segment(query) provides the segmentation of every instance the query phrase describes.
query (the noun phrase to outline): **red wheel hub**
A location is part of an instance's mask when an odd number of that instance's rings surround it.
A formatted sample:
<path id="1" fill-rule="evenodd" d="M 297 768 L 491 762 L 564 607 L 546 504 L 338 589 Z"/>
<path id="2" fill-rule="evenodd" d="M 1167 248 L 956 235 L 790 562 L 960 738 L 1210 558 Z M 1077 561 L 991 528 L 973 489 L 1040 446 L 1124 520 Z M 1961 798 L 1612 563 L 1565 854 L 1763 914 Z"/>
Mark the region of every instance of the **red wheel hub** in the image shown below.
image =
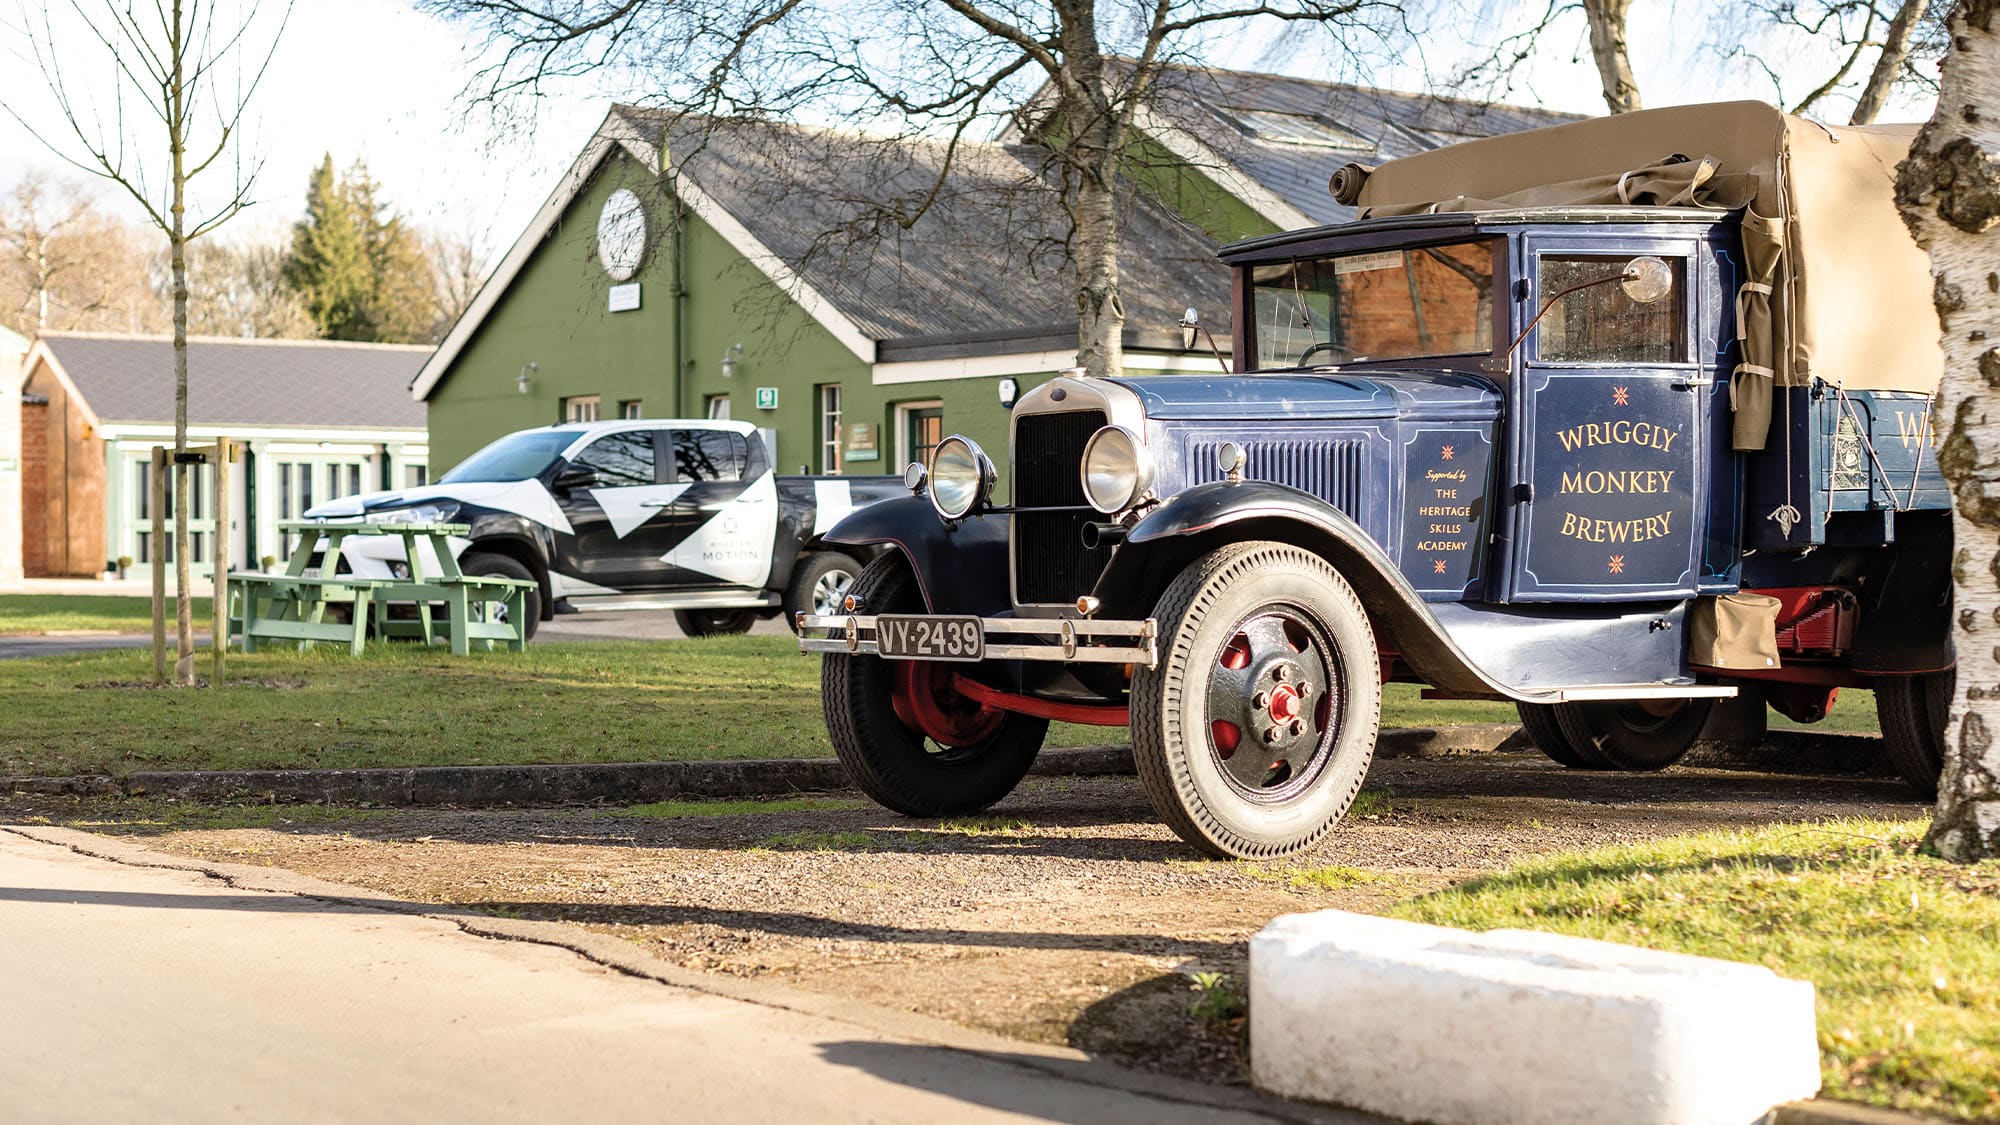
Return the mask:
<path id="1" fill-rule="evenodd" d="M 1300 699 L 1296 691 L 1289 685 L 1280 685 L 1272 692 L 1268 711 L 1274 723 L 1288 723 L 1299 716 L 1301 712 Z"/>
<path id="2" fill-rule="evenodd" d="M 977 703 L 952 688 L 952 674 L 949 665 L 914 661 L 889 661 L 893 710 L 904 725 L 947 747 L 960 748 L 975 745 L 995 734 L 1008 713 L 1003 710 Z"/>

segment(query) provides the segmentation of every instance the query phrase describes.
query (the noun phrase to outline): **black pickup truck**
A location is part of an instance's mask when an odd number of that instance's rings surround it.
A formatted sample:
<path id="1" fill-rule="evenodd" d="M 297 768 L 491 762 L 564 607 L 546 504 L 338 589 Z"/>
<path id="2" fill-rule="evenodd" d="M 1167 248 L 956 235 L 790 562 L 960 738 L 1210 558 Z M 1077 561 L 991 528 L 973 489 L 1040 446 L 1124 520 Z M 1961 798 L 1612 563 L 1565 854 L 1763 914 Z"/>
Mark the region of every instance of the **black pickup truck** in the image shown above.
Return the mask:
<path id="1" fill-rule="evenodd" d="M 495 440 L 425 487 L 340 498 L 311 508 L 307 518 L 460 523 L 471 530 L 449 543 L 465 573 L 531 579 L 538 585 L 529 602 L 530 627 L 561 609 L 670 608 L 689 635 L 736 634 L 777 613 L 836 613 L 849 583 L 874 551 L 825 544 L 820 535 L 853 510 L 904 491 L 895 477 L 778 476 L 755 429 L 746 422 L 714 420 L 624 420 L 558 425 L 517 432 Z M 342 554 L 343 564 L 360 577 L 396 577 L 409 567 L 397 536 L 352 539 Z"/>

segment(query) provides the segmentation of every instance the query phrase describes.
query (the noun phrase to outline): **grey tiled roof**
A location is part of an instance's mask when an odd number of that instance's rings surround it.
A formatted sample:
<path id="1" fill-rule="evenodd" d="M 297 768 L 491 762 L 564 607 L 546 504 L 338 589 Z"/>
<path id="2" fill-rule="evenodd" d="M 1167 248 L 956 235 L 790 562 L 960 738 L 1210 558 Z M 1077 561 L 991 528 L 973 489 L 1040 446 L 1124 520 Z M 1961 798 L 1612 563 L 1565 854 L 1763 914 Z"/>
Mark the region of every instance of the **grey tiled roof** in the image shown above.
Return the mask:
<path id="1" fill-rule="evenodd" d="M 412 399 L 407 387 L 431 351 L 430 347 L 309 341 L 273 341 L 200 338 L 190 341 L 188 351 L 189 419 L 191 423 L 376 428 L 426 426 L 426 407 Z M 163 424 L 174 418 L 174 360 L 170 338 L 59 333 L 48 333 L 42 338 L 99 420 Z"/>
<path id="2" fill-rule="evenodd" d="M 913 205 L 932 185 L 945 150 L 933 142 L 911 144 L 776 123 L 685 119 L 671 128 L 670 161 L 872 339 L 905 342 L 942 337 L 1050 337 L 1054 348 L 1075 340 L 1074 272 L 1065 252 L 1066 224 L 1039 147 L 967 143 L 955 153 L 942 200 L 906 226 L 880 220 L 882 206 L 900 201 Z M 1121 214 L 1119 266 L 1129 336 L 1174 338 L 1174 322 L 1190 303 L 1219 316 L 1227 308 L 1228 275 L 1216 259 L 1214 239 L 1128 186 Z M 620 106 L 616 112 L 656 143 L 665 124 L 648 110 Z"/>
<path id="3" fill-rule="evenodd" d="M 1579 120 L 1577 115 L 1497 103 L 1472 101 L 1263 74 L 1191 68 L 1170 68 L 1158 80 L 1155 109 L 1317 223 L 1345 222 L 1354 217 L 1353 209 L 1334 202 L 1327 183 L 1335 168 L 1350 161 L 1371 165 L 1466 140 Z M 1262 110 L 1310 118 L 1368 142 L 1365 149 L 1347 150 L 1261 140 L 1232 110 Z"/>

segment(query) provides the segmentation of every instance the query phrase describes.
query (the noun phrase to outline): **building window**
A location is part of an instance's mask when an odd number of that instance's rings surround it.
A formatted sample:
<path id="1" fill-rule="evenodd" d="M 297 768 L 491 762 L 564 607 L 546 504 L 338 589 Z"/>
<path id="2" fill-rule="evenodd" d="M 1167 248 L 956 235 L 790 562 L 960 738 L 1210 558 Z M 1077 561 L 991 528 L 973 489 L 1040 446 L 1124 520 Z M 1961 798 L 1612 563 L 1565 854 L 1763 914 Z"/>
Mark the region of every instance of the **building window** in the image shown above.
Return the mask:
<path id="1" fill-rule="evenodd" d="M 941 401 L 929 401 L 897 405 L 898 430 L 902 453 L 900 464 L 919 462 L 928 465 L 932 453 L 944 437 Z"/>
<path id="2" fill-rule="evenodd" d="M 731 419 L 730 396 L 726 394 L 705 396 L 705 416 L 712 420 L 726 420 Z"/>
<path id="3" fill-rule="evenodd" d="M 417 488 L 425 486 L 428 481 L 428 474 L 427 465 L 422 464 L 404 465 L 404 488 Z"/>
<path id="4" fill-rule="evenodd" d="M 842 470 L 842 398 L 840 385 L 834 384 L 820 387 L 821 421 L 821 446 L 822 450 L 821 471 L 827 474 L 839 474 Z"/>
<path id="5" fill-rule="evenodd" d="M 641 400 L 622 400 L 620 404 L 620 415 L 621 419 L 635 420 L 643 417 Z"/>
<path id="6" fill-rule="evenodd" d="M 136 518 L 141 521 L 146 521 L 151 519 L 151 463 L 146 460 L 136 460 L 133 464 L 134 471 L 135 505 Z"/>
<path id="7" fill-rule="evenodd" d="M 596 395 L 570 397 L 563 399 L 564 420 L 573 423 L 598 421 L 600 397 Z"/>

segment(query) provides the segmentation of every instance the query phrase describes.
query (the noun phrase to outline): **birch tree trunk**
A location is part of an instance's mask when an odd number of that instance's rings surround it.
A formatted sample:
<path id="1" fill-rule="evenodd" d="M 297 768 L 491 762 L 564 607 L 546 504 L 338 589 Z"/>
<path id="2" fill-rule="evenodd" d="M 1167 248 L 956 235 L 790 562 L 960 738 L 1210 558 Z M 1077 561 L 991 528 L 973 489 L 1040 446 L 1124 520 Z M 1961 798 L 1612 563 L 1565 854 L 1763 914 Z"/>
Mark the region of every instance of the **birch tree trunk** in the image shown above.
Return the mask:
<path id="1" fill-rule="evenodd" d="M 184 68 L 185 41 L 188 25 L 183 22 L 182 0 L 173 0 L 168 36 L 171 59 L 171 78 L 166 93 L 171 165 L 170 263 L 173 298 L 172 322 L 175 387 L 174 543 L 177 658 L 173 675 L 177 685 L 194 684 L 194 649 L 192 632 L 189 516 L 193 495 L 189 485 L 200 488 L 199 472 L 178 458 L 188 450 L 188 413 L 187 329 L 189 297 L 185 226 L 187 92 Z M 226 644 L 226 637 L 216 639 L 217 644 Z"/>
<path id="2" fill-rule="evenodd" d="M 2000 855 L 2000 345 L 2000 183 L 2000 0 L 1961 0 L 1948 21 L 1949 41 L 1937 107 L 1899 171 L 1897 195 L 1905 220 L 1932 258 L 1937 309 L 1942 323 L 1945 369 L 1936 416 L 1943 431 L 1938 460 L 1955 496 L 1956 685 L 1946 735 L 1938 806 L 1927 844 L 1939 854 L 1962 863 Z"/>
<path id="3" fill-rule="evenodd" d="M 1064 162 L 1074 185 L 1068 201 L 1073 227 L 1073 255 L 1077 272 L 1078 362 L 1091 376 L 1116 376 L 1122 373 L 1122 338 L 1125 316 L 1120 293 L 1118 207 L 1115 195 L 1118 160 L 1124 141 L 1120 118 L 1106 84 L 1105 61 L 1098 41 L 1094 3 L 1083 0 L 1058 6 L 1069 81 L 1064 85 L 1065 121 L 1074 134 Z"/>
<path id="4" fill-rule="evenodd" d="M 1603 94 L 1610 112 L 1614 114 L 1637 111 L 1642 108 L 1639 90 L 1630 62 L 1627 41 L 1627 29 L 1630 0 L 1581 0 L 1589 27 L 1589 36 L 1592 54 L 1599 73 Z"/>
<path id="5" fill-rule="evenodd" d="M 1858 98 L 1850 118 L 1850 124 L 1861 125 L 1874 122 L 1904 66 L 1917 22 L 1929 0 L 1903 0 L 1889 25 L 1881 48 L 1867 82 Z"/>

